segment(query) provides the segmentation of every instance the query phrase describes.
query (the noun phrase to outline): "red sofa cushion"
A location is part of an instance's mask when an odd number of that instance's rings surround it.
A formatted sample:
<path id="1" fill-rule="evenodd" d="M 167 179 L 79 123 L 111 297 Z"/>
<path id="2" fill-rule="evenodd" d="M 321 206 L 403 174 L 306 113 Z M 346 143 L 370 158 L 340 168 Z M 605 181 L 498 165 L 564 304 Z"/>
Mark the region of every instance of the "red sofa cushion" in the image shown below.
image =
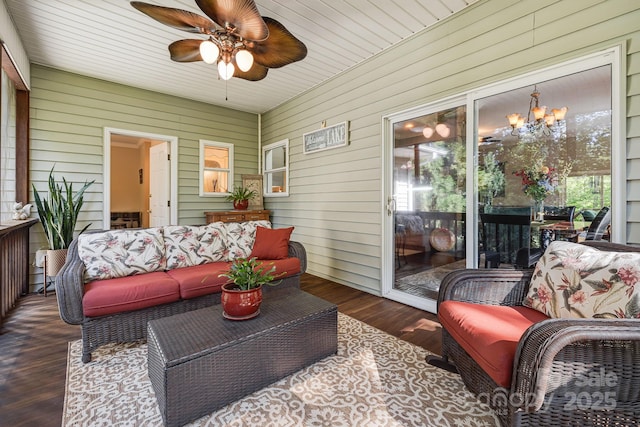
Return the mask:
<path id="1" fill-rule="evenodd" d="M 167 271 L 167 274 L 179 283 L 181 298 L 186 299 L 194 298 L 205 295 L 221 292 L 221 286 L 227 282 L 227 278 L 218 276 L 227 271 L 232 263 L 226 262 L 214 262 L 210 263 L 175 269 Z"/>
<path id="2" fill-rule="evenodd" d="M 514 358 L 518 343 L 524 332 L 533 324 L 549 318 L 542 313 L 526 307 L 518 306 L 513 307 L 476 304 L 454 301 L 445 301 L 440 304 L 438 311 L 438 317 L 442 325 L 460 345 L 499 386 L 509 387 L 511 383 Z"/>
<path id="3" fill-rule="evenodd" d="M 148 273 L 118 278 L 93 281 L 86 284 L 84 288 L 85 292 L 83 298 L 83 312 L 85 316 L 92 317 L 100 316 L 123 312 L 131 311 L 178 301 L 180 297 L 179 284 L 163 271 Z"/>
<path id="4" fill-rule="evenodd" d="M 177 281 L 180 287 L 180 296 L 184 299 L 188 299 L 212 293 L 221 292 L 221 286 L 229 280 L 224 277 L 219 277 L 220 274 L 227 272 L 231 263 L 227 262 L 216 262 L 206 264 L 180 268 L 168 271 L 167 274 Z M 286 273 L 282 278 L 294 275 L 300 273 L 300 259 L 292 257 L 290 258 L 275 260 L 258 260 L 264 263 L 267 270 L 269 264 L 272 263 L 276 266 L 276 274 L 282 273 Z"/>
<path id="5" fill-rule="evenodd" d="M 280 274 L 285 273 L 280 279 L 292 276 L 301 272 L 300 264 L 300 260 L 295 257 L 290 257 L 283 259 L 261 259 L 257 262 L 262 262 L 267 269 L 267 270 L 271 268 L 269 265 L 272 263 L 276 268 L 275 273 L 276 275 Z"/>

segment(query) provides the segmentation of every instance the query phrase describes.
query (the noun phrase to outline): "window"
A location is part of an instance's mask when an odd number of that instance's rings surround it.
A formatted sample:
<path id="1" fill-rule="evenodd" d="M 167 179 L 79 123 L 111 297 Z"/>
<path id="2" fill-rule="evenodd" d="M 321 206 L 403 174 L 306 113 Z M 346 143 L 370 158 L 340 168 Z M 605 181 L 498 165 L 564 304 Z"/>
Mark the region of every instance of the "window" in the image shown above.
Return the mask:
<path id="1" fill-rule="evenodd" d="M 6 74 L 4 70 L 1 70 L 1 87 L 0 92 L 2 96 L 0 108 L 1 115 L 0 136 L 0 220 L 11 219 L 12 206 L 16 198 L 15 190 L 16 186 L 16 98 L 16 91 L 13 83 Z"/>
<path id="2" fill-rule="evenodd" d="M 200 140 L 200 176 L 199 192 L 200 196 L 226 196 L 230 189 L 228 184 L 233 183 L 233 145 L 231 144 L 204 140 Z"/>
<path id="3" fill-rule="evenodd" d="M 263 156 L 264 196 L 288 196 L 289 192 L 289 163 L 288 159 L 289 149 L 289 141 L 286 139 L 275 143 L 267 145 L 263 147 Z"/>

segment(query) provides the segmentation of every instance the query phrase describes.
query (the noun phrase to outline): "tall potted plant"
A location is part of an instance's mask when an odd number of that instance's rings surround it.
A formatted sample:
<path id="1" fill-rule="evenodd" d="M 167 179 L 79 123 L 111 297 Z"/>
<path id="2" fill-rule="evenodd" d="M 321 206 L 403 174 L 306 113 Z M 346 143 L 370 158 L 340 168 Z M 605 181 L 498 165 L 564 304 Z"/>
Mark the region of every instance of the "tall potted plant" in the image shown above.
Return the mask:
<path id="1" fill-rule="evenodd" d="M 248 259 L 244 258 L 240 258 L 233 261 L 228 271 L 219 275 L 221 277 L 225 277 L 230 280 L 222 286 L 221 301 L 224 317 L 233 320 L 244 320 L 256 317 L 259 313 L 259 308 L 262 301 L 262 286 L 266 284 L 273 285 L 278 285 L 280 281 L 274 282 L 277 278 L 282 276 L 287 273 L 275 274 L 276 269 L 273 264 L 265 265 L 254 258 Z"/>
<path id="2" fill-rule="evenodd" d="M 34 197 L 40 221 L 44 230 L 48 243 L 48 248 L 46 256 L 47 269 L 46 273 L 50 276 L 55 276 L 66 260 L 66 252 L 74 237 L 74 233 L 79 213 L 83 205 L 84 192 L 95 180 L 86 183 L 77 192 L 73 192 L 73 184 L 62 178 L 62 184 L 56 183 L 52 168 L 49 175 L 48 184 L 48 198 L 43 198 L 33 184 Z M 87 224 L 79 233 L 83 232 L 92 224 Z"/>

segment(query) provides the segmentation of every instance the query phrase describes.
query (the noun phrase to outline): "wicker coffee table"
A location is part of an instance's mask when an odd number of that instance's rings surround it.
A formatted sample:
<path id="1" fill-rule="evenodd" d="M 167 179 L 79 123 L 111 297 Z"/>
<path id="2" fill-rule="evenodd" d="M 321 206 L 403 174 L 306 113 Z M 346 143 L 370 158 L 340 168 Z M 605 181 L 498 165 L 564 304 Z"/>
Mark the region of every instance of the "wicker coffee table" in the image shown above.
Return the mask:
<path id="1" fill-rule="evenodd" d="M 148 373 L 166 426 L 179 426 L 211 413 L 218 409 L 332 354 L 337 352 L 337 306 L 294 288 L 274 289 L 265 294 L 259 317 L 245 321 L 226 320 L 219 305 L 148 322 Z"/>

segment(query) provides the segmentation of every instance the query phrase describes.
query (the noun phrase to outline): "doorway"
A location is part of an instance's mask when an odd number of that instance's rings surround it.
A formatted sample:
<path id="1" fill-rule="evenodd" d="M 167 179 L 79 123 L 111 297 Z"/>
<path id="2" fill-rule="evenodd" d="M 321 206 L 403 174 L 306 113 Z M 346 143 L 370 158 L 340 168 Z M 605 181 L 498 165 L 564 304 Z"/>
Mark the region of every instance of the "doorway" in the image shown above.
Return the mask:
<path id="1" fill-rule="evenodd" d="M 105 128 L 104 137 L 104 204 L 103 219 L 104 229 L 150 227 L 175 224 L 177 220 L 177 137 L 161 135 L 119 129 Z"/>

